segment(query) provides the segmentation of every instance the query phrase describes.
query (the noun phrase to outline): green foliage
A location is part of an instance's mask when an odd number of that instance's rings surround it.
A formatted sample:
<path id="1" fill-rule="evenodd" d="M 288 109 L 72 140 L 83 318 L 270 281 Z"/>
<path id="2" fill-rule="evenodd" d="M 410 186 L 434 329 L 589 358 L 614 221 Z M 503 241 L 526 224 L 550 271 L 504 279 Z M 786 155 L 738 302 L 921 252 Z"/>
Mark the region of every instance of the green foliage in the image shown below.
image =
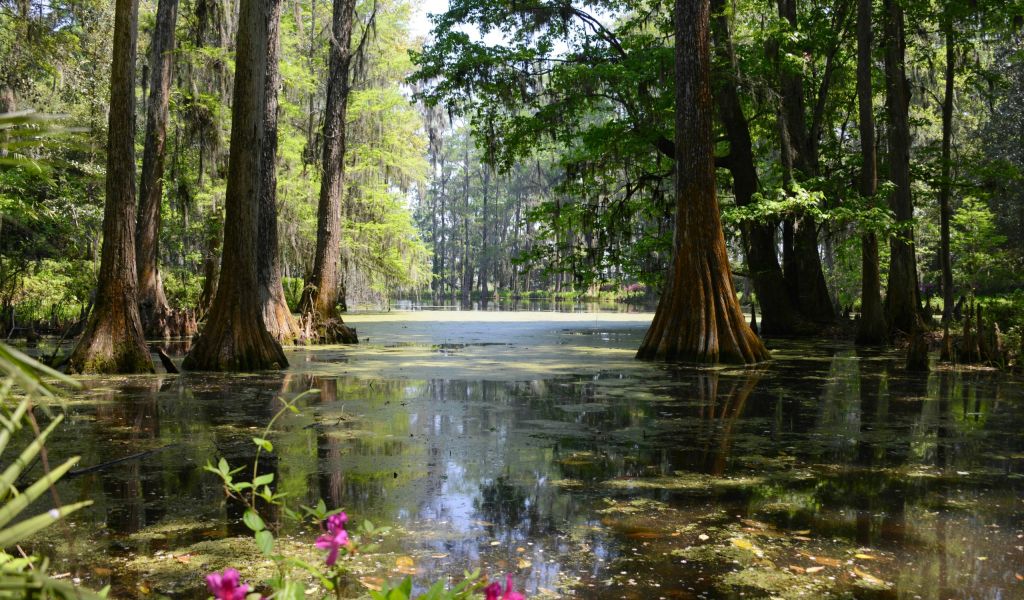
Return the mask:
<path id="1" fill-rule="evenodd" d="M 954 257 L 953 265 L 954 279 L 961 285 L 974 290 L 982 290 L 995 283 L 1004 280 L 1009 262 L 1007 253 L 1000 248 L 1008 239 L 997 232 L 994 215 L 982 201 L 968 196 L 955 212 L 952 220 L 951 247 Z"/>
<path id="2" fill-rule="evenodd" d="M 48 437 L 64 418 L 58 415 L 17 454 L 0 473 L 0 548 L 11 548 L 61 519 L 89 505 L 92 501 L 81 501 L 53 508 L 46 512 L 14 522 L 22 512 L 52 488 L 80 459 L 76 456 L 49 470 L 34 482 L 20 489 L 15 487 L 17 481 L 32 465 L 44 447 Z M 0 412 L 0 455 L 4 452 L 21 429 L 37 427 L 31 410 L 35 400 L 53 397 L 58 390 L 53 380 L 63 385 L 77 386 L 77 382 L 0 343 Z M 48 577 L 47 561 L 31 557 L 19 557 L 0 551 L 0 598 L 97 598 L 105 596 Z M 21 397 L 15 402 L 15 388 Z"/>

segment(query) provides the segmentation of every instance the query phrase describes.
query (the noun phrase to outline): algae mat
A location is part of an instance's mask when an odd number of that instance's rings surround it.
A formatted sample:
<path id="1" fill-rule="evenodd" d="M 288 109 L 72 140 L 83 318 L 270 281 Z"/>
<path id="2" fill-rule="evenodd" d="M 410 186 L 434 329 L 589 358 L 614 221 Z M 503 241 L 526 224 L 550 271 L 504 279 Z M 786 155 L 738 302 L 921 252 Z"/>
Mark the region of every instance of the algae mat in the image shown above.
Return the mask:
<path id="1" fill-rule="evenodd" d="M 653 316 L 649 313 L 566 313 L 544 312 L 423 311 L 358 314 L 345 315 L 345 322 L 358 330 L 359 345 L 321 347 L 312 351 L 293 349 L 293 368 L 308 373 L 415 379 L 442 378 L 447 379 L 528 380 L 573 374 L 590 374 L 609 370 L 626 371 L 658 368 L 635 360 L 634 355 Z"/>

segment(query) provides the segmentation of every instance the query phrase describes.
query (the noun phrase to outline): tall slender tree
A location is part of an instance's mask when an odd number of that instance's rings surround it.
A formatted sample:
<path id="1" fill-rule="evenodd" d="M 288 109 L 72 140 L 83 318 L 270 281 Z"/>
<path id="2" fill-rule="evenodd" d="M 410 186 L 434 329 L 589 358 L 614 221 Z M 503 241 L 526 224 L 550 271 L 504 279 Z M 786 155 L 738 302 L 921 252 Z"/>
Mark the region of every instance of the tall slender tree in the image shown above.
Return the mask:
<path id="1" fill-rule="evenodd" d="M 137 0 L 117 0 L 115 6 L 113 52 L 110 83 L 110 104 L 108 120 L 107 165 L 105 183 L 106 195 L 99 280 L 94 307 L 84 332 L 68 361 L 68 371 L 75 373 L 125 373 L 148 372 L 153 370 L 151 355 L 145 344 L 139 310 L 135 250 L 136 209 L 134 133 L 135 115 L 135 67 L 138 13 Z"/>
<path id="2" fill-rule="evenodd" d="M 945 40 L 946 54 L 944 95 L 942 109 L 941 176 L 939 195 L 940 207 L 940 251 L 941 281 L 943 304 L 942 320 L 944 324 L 951 321 L 954 301 L 953 281 L 950 248 L 950 225 L 952 213 L 951 207 L 952 185 L 951 172 L 952 162 L 951 158 L 953 114 L 955 89 L 956 60 L 954 30 L 954 19 L 951 6 L 947 6 L 943 18 L 942 26 Z"/>
<path id="3" fill-rule="evenodd" d="M 642 359 L 753 363 L 769 359 L 769 353 L 744 319 L 734 290 L 717 201 L 712 123 L 713 111 L 710 78 L 710 0 L 674 0 L 675 39 L 675 148 L 677 167 L 675 186 L 676 210 L 672 263 L 654 319 L 637 354 Z"/>
<path id="4" fill-rule="evenodd" d="M 142 167 L 139 186 L 139 210 L 136 237 L 140 313 L 145 335 L 163 337 L 175 333 L 192 333 L 170 331 L 167 327 L 167 316 L 170 310 L 165 295 L 159 269 L 159 244 L 165 148 L 175 40 L 178 0 L 159 0 L 150 50 L 150 70 L 149 93 Z"/>
<path id="5" fill-rule="evenodd" d="M 738 206 L 750 206 L 760 186 L 755 160 L 749 122 L 744 112 L 739 92 L 738 71 L 729 18 L 724 0 L 712 0 L 712 35 L 715 47 L 716 65 L 714 96 L 729 145 L 729 154 L 721 161 L 732 175 L 735 201 Z M 748 268 L 761 310 L 761 333 L 789 335 L 814 331 L 818 328 L 803 319 L 794 300 L 788 292 L 782 269 L 778 261 L 775 234 L 776 224 L 754 221 L 743 224 L 743 243 Z"/>
<path id="6" fill-rule="evenodd" d="M 265 328 L 258 291 L 257 267 L 260 250 L 258 246 L 260 190 L 263 179 L 261 171 L 263 151 L 267 61 L 269 40 L 268 27 L 277 0 L 240 0 L 227 186 L 225 196 L 225 226 L 221 272 L 216 295 L 207 317 L 205 326 L 183 363 L 184 368 L 195 370 L 256 370 L 287 367 L 288 363 L 280 345 Z"/>
<path id="7" fill-rule="evenodd" d="M 886 94 L 888 106 L 888 146 L 889 178 L 894 187 L 889 201 L 895 217 L 896 232 L 890 239 L 890 264 L 887 289 L 886 308 L 892 329 L 910 333 L 924 326 L 918 311 L 920 307 L 913 224 L 913 201 L 910 185 L 910 127 L 909 120 L 910 86 L 906 76 L 905 53 L 906 48 L 904 11 L 899 0 L 884 0 Z"/>
<path id="8" fill-rule="evenodd" d="M 827 57 L 822 73 L 820 85 L 810 118 L 806 116 L 804 73 L 791 67 L 783 61 L 779 61 L 779 75 L 781 102 L 779 120 L 784 186 L 789 193 L 794 183 L 818 176 L 820 171 L 819 150 L 824 107 L 830 87 L 836 49 L 841 42 L 840 31 L 836 31 L 836 46 Z M 784 247 L 783 266 L 788 289 L 804 317 L 815 322 L 832 322 L 835 318 L 835 313 L 825 279 L 819 251 L 818 224 L 811 214 L 784 219 Z M 786 21 L 794 32 L 798 30 L 797 0 L 777 0 L 779 16 Z M 841 2 L 834 18 L 836 26 L 842 29 L 847 21 L 845 7 Z"/>
<path id="9" fill-rule="evenodd" d="M 857 87 L 862 166 L 860 185 L 860 195 L 872 203 L 877 192 L 877 157 L 873 103 L 872 68 L 872 40 L 873 0 L 858 0 L 857 15 Z M 881 297 L 879 256 L 877 233 L 869 230 L 861 233 L 862 271 L 861 316 L 859 321 L 856 339 L 859 344 L 880 344 L 889 337 Z"/>
<path id="10" fill-rule="evenodd" d="M 278 139 L 278 96 L 281 80 L 279 66 L 281 0 L 271 0 L 272 6 L 268 21 L 267 66 L 265 77 L 265 92 L 266 100 L 263 117 L 264 134 L 260 172 L 261 176 L 258 223 L 259 248 L 257 272 L 263 319 L 269 333 L 280 343 L 290 343 L 298 337 L 299 329 L 287 303 L 283 289 L 278 238 L 277 213 L 277 172 L 276 168 Z"/>
<path id="11" fill-rule="evenodd" d="M 345 184 L 346 120 L 348 101 L 351 90 L 351 71 L 353 55 L 351 44 L 355 14 L 355 0 L 334 0 L 329 58 L 329 71 L 323 133 L 322 169 L 318 211 L 317 239 L 313 269 L 305 286 L 300 303 L 307 338 L 315 342 L 357 343 L 358 339 L 353 330 L 344 325 L 337 311 L 341 252 L 341 205 Z"/>

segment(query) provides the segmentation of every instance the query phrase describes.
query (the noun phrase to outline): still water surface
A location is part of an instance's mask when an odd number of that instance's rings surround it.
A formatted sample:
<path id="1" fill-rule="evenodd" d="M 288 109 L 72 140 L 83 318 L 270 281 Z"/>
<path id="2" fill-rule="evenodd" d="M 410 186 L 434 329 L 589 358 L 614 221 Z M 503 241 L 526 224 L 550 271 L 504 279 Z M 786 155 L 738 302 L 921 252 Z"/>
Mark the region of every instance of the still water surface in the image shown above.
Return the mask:
<path id="1" fill-rule="evenodd" d="M 220 485 L 201 466 L 221 456 L 240 466 L 253 458 L 251 438 L 263 428 L 284 398 L 316 387 L 300 413 L 282 418 L 272 435 L 276 452 L 260 464 L 297 503 L 313 503 L 318 497 L 358 518 L 391 527 L 376 555 L 362 558 L 356 573 L 367 583 L 415 572 L 418 581 L 459 574 L 479 564 L 489 573 L 511 572 L 531 596 L 603 598 L 1024 598 L 1024 385 L 995 372 L 907 374 L 894 354 L 861 351 L 842 343 L 773 343 L 775 361 L 756 370 L 665 367 L 631 361 L 650 315 L 391 315 L 354 316 L 363 343 L 357 348 L 292 349 L 287 372 L 243 375 L 195 374 L 93 379 L 68 403 L 69 417 L 51 444 L 50 461 L 81 453 L 81 472 L 61 484 L 61 500 L 95 499 L 70 526 L 56 528 L 31 546 L 54 556 L 52 570 L 124 597 L 203 597 L 201 574 L 231 564 L 257 574 L 260 562 L 246 541 L 238 507 L 224 503 Z M 306 547 L 316 534 L 284 528 L 293 544 Z M 363 588 L 353 578 L 353 597 Z"/>

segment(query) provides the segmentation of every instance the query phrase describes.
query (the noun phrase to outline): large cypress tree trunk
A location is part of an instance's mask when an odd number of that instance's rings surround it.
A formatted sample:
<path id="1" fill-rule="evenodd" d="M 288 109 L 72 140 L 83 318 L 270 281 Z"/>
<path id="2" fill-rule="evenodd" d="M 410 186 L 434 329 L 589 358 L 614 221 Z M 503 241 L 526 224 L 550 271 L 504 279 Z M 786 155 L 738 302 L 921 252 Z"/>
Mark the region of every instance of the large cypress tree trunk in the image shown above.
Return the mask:
<path id="1" fill-rule="evenodd" d="M 759 186 L 748 122 L 744 113 L 737 88 L 736 75 L 736 60 L 724 0 L 712 0 L 711 7 L 713 12 L 712 31 L 718 59 L 716 83 L 714 96 L 717 102 L 718 111 L 729 141 L 729 155 L 725 162 L 733 177 L 733 189 L 737 206 L 750 206 Z M 765 334 L 786 335 L 812 332 L 812 327 L 803 320 L 787 292 L 782 269 L 778 261 L 773 223 L 750 222 L 743 225 L 743 238 L 747 264 L 761 310 L 761 332 Z"/>
<path id="2" fill-rule="evenodd" d="M 873 200 L 877 192 L 877 158 L 873 104 L 872 75 L 872 28 L 873 0 L 858 0 L 857 27 L 857 88 L 862 164 L 860 191 L 862 197 Z M 888 334 L 881 298 L 879 257 L 877 234 L 872 231 L 864 231 L 861 241 L 862 261 L 862 274 L 861 315 L 855 340 L 860 344 L 879 344 L 887 340 Z"/>
<path id="3" fill-rule="evenodd" d="M 107 161 L 105 183 L 106 193 L 99 281 L 94 308 L 85 330 L 68 362 L 68 371 L 74 373 L 126 373 L 149 372 L 153 370 L 151 355 L 145 344 L 139 311 L 135 251 L 136 210 L 134 133 L 135 115 L 135 63 L 137 28 L 137 0 L 116 0 L 108 127 Z"/>
<path id="4" fill-rule="evenodd" d="M 259 242 L 257 272 L 263 319 L 268 332 L 281 344 L 292 343 L 299 336 L 299 328 L 288 306 L 283 290 L 278 238 L 276 191 L 277 184 L 276 171 L 278 104 L 278 92 L 281 80 L 279 68 L 281 0 L 269 0 L 272 4 L 268 23 L 267 66 L 265 77 L 265 104 L 263 118 L 264 135 L 260 171 L 262 177 L 259 196 L 258 237 Z"/>
<path id="5" fill-rule="evenodd" d="M 226 190 L 223 253 L 217 292 L 207 317 L 205 326 L 183 363 L 183 368 L 195 370 L 256 370 L 287 367 L 288 363 L 279 344 L 265 328 L 257 288 L 259 194 L 263 176 L 261 172 L 267 63 L 268 25 L 275 0 L 240 0 L 228 173 Z"/>
<path id="6" fill-rule="evenodd" d="M 351 41 L 354 17 L 355 0 L 333 0 L 332 38 L 330 44 L 329 72 L 323 133 L 322 176 L 318 208 L 317 240 L 313 270 L 305 287 L 300 304 L 306 336 L 311 342 L 330 343 L 357 343 L 358 339 L 353 330 L 344 325 L 337 311 L 341 252 L 341 198 L 345 188 L 346 119 L 348 99 L 351 89 L 350 73 L 352 60 Z"/>
<path id="7" fill-rule="evenodd" d="M 713 112 L 710 81 L 710 0 L 675 0 L 675 93 L 676 211 L 673 260 L 654 319 L 636 357 L 644 359 L 753 363 L 769 358 L 767 350 L 745 321 L 734 290 L 717 202 L 712 126 Z"/>
<path id="8" fill-rule="evenodd" d="M 923 326 L 919 313 L 919 299 L 917 269 L 912 221 L 913 215 L 913 203 L 910 185 L 910 147 L 909 114 L 910 89 L 905 72 L 905 47 L 904 12 L 898 0 L 885 0 L 883 4 L 885 11 L 886 46 L 885 51 L 885 73 L 889 120 L 888 137 L 889 178 L 894 187 L 890 200 L 897 228 L 896 234 L 890 238 L 890 265 L 887 288 L 886 307 L 892 329 L 910 333 Z"/>
<path id="9" fill-rule="evenodd" d="M 178 0 L 159 0 L 150 52 L 150 86 L 142 167 L 139 186 L 139 209 L 136 240 L 140 314 L 145 335 L 156 337 L 167 337 L 194 333 L 189 331 L 173 331 L 168 326 L 170 309 L 165 296 L 159 269 L 159 238 L 161 226 L 161 210 L 165 149 L 174 48 L 174 38 Z"/>

